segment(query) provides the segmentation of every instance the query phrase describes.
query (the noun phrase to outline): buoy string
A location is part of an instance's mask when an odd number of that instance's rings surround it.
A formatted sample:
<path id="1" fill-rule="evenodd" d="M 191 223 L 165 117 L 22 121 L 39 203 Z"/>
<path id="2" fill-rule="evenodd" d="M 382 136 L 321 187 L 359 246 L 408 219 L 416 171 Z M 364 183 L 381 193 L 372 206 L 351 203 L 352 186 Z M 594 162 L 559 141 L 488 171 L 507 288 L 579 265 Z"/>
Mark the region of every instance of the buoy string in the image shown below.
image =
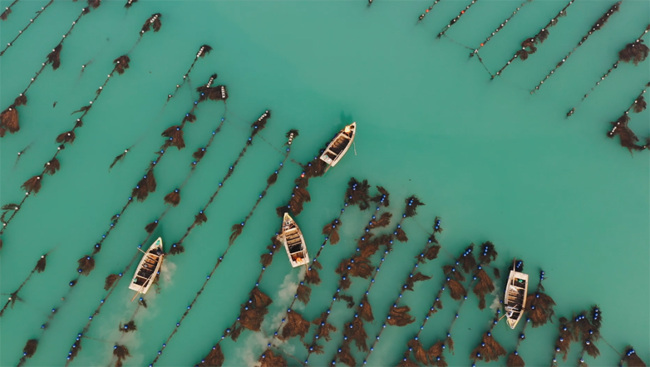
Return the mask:
<path id="1" fill-rule="evenodd" d="M 434 6 L 438 4 L 441 0 L 435 0 L 425 11 L 425 12 L 421 14 L 418 18 L 418 23 L 422 21 L 426 16 L 434 7 Z"/>
<path id="2" fill-rule="evenodd" d="M 83 334 L 87 333 L 94 318 L 99 312 L 111 295 L 124 274 L 128 273 L 135 262 L 141 255 L 141 251 L 136 252 L 124 269 L 118 274 L 118 278 L 114 282 L 111 287 L 94 312 L 81 333 Z M 115 216 L 108 231 L 103 235 L 99 245 L 103 242 L 122 216 L 127 207 L 135 201 L 130 196 L 119 214 Z M 167 143 L 164 143 L 156 158 L 148 167 L 144 172 L 147 172 L 155 166 L 161 159 L 166 151 Z M 221 117 L 217 130 L 213 131 L 206 147 L 206 150 L 212 142 L 225 121 L 225 117 Z M 163 220 L 171 208 L 167 206 L 157 218 L 156 223 Z M 146 245 L 154 233 L 150 232 L 146 237 L 138 246 L 139 249 Z M 183 185 L 186 183 L 193 173 L 200 160 L 194 164 L 192 164 L 192 168 L 185 179 Z M 195 103 L 189 113 L 195 113 L 197 106 L 201 103 Z M 187 120 L 184 118 L 180 128 L 184 127 Z M 139 304 L 140 306 L 143 300 L 141 296 Z M 69 364 L 72 359 L 68 359 Z"/>
<path id="3" fill-rule="evenodd" d="M 487 44 L 499 31 L 503 29 L 512 18 L 517 14 L 519 10 L 527 4 L 534 0 L 526 0 L 520 4 L 512 13 L 509 17 L 504 20 L 489 36 L 482 42 L 470 53 L 470 57 L 477 55 L 478 57 L 479 50 Z"/>
<path id="4" fill-rule="evenodd" d="M 46 5 L 36 12 L 35 18 L 31 18 L 28 24 L 20 30 L 16 36 L 9 42 L 7 44 L 4 49 L 0 53 L 0 57 L 4 55 L 4 54 L 15 42 L 40 16 L 51 4 L 53 4 L 54 0 L 50 0 Z M 5 11 L 9 10 L 15 3 L 20 0 L 15 0 Z"/>
<path id="5" fill-rule="evenodd" d="M 184 320 L 188 315 L 191 309 L 198 299 L 221 263 L 223 262 L 229 250 L 235 242 L 233 242 L 228 244 L 222 255 L 218 259 L 209 274 L 206 278 L 194 297 L 170 334 L 162 345 L 156 356 L 150 364 L 150 366 L 154 365 L 162 355 L 163 352 L 173 337 L 178 331 Z M 265 195 L 260 195 L 260 196 L 249 213 L 250 215 L 253 212 Z M 283 160 L 276 171 L 279 173 L 284 166 L 284 162 Z M 263 191 L 266 192 L 271 185 L 267 183 L 267 185 Z M 288 149 L 285 157 L 289 157 L 290 150 Z"/>
<path id="6" fill-rule="evenodd" d="M 561 61 L 556 64 L 556 66 L 529 92 L 532 94 L 539 90 L 542 85 L 562 66 L 575 51 L 588 40 L 591 35 L 602 28 L 611 15 L 618 11 L 622 0 L 614 4 L 597 22 L 588 32 L 587 35 L 583 36 L 576 46 L 563 57 Z M 603 24 L 599 23 L 602 22 Z"/>
<path id="7" fill-rule="evenodd" d="M 409 290 L 406 284 L 409 278 L 411 278 L 420 266 L 428 261 L 425 257 L 426 252 L 431 248 L 435 246 L 441 247 L 432 239 L 435 234 L 436 230 L 430 234 L 429 238 L 423 249 L 418 256 L 412 268 L 409 273 L 409 275 L 403 285 L 401 286 L 400 291 L 396 299 L 393 303 L 393 307 L 397 307 L 400 303 L 405 292 Z M 367 361 L 379 342 L 382 334 L 386 328 L 385 324 L 380 328 L 379 332 L 374 339 L 373 343 L 366 354 L 363 360 L 363 364 L 366 365 Z M 383 319 L 388 320 L 390 319 L 390 313 Z M 434 223 L 434 227 L 436 226 Z"/>
<path id="8" fill-rule="evenodd" d="M 569 7 L 573 4 L 575 0 L 570 0 L 560 11 L 557 15 L 550 20 L 545 26 L 541 28 L 540 32 L 536 35 L 532 37 L 527 38 L 522 44 L 519 49 L 495 74 L 492 74 L 492 78 L 494 78 L 501 75 L 504 70 L 517 58 L 519 58 L 521 53 L 525 52 L 526 55 L 531 54 L 526 50 L 533 44 L 540 43 L 544 41 L 545 37 L 542 39 L 538 37 L 542 34 L 548 34 L 548 29 L 557 24 L 560 17 L 566 16 L 566 12 Z M 523 45 L 528 41 L 532 43 L 529 45 Z M 520 58 L 523 62 L 524 58 Z"/>
<path id="9" fill-rule="evenodd" d="M 620 57 L 600 78 L 591 88 L 588 92 L 584 94 L 578 104 L 574 107 L 567 113 L 567 118 L 573 115 L 578 107 L 584 102 L 587 98 L 600 84 L 602 82 L 610 75 L 613 70 L 617 69 L 621 61 Z M 642 34 L 636 38 L 635 42 L 637 43 L 641 42 L 642 38 L 650 31 L 650 24 L 646 26 L 646 27 Z"/>
<path id="10" fill-rule="evenodd" d="M 232 333 L 238 325 L 240 320 L 240 316 L 238 316 L 231 326 L 226 328 L 219 339 L 212 348 L 212 350 L 218 348 L 221 341 L 228 337 L 232 337 Z M 258 288 L 267 268 L 266 265 L 262 264 L 260 272 L 252 289 L 252 291 Z M 274 250 L 270 252 L 271 262 L 274 256 L 279 252 L 279 245 L 273 243 L 271 248 Z M 280 233 L 276 232 L 275 236 L 276 240 Z M 196 366 L 198 366 L 204 363 L 203 361 Z M 300 213 L 294 215 L 296 218 Z M 303 166 L 305 166 L 310 163 L 308 163 Z M 340 210 L 343 211 L 344 209 Z"/>
<path id="11" fill-rule="evenodd" d="M 335 302 L 339 300 L 339 296 L 342 292 L 341 288 L 337 284 L 337 289 L 332 296 L 329 306 L 327 307 L 325 317 L 322 321 L 321 325 L 317 327 L 311 342 L 309 344 L 305 343 L 305 345 L 308 349 L 308 353 L 303 364 L 304 365 L 308 364 L 310 356 L 315 352 L 315 348 L 319 339 L 318 337 L 322 330 L 323 324 L 327 322 L 331 313 L 332 308 Z M 368 223 L 370 223 L 376 217 L 380 217 L 379 212 L 386 208 L 385 203 L 380 203 L 375 209 Z M 370 233 L 371 227 L 369 224 L 363 229 L 362 235 L 357 242 L 364 242 L 368 233 Z M 351 257 L 349 257 L 347 261 L 347 266 L 352 265 L 353 259 L 356 255 L 360 253 L 360 248 L 357 248 Z M 340 276 L 339 282 L 344 281 L 350 276 L 349 272 L 345 271 Z"/>
<path id="12" fill-rule="evenodd" d="M 348 195 L 347 190 L 345 194 L 344 205 L 340 210 L 338 216 L 330 223 L 336 223 L 337 231 L 342 224 L 341 219 L 346 210 L 350 204 Z M 325 248 L 325 246 L 330 240 L 330 233 L 324 235 L 325 236 L 315 256 L 311 260 L 312 266 L 317 262 Z M 278 337 L 278 333 L 283 326 L 286 319 L 284 315 L 280 323 L 273 333 L 273 340 Z M 292 300 L 285 315 L 292 310 L 295 303 L 299 297 L 297 289 L 296 292 L 292 298 Z M 302 278 L 299 280 L 299 284 L 304 284 L 307 272 L 306 271 Z M 349 188 L 354 191 L 356 189 L 353 187 Z M 369 229 L 367 226 L 364 230 Z M 307 301 L 305 304 L 309 303 Z"/>
<path id="13" fill-rule="evenodd" d="M 394 241 L 397 238 L 392 237 L 385 249 L 381 255 L 380 259 L 378 264 L 373 264 L 374 269 L 372 274 L 369 276 L 370 280 L 363 294 L 368 297 L 375 282 L 377 274 L 382 266 L 385 262 L 387 255 L 392 252 Z M 360 300 L 356 302 L 357 305 L 354 310 L 353 318 L 349 320 L 350 328 L 355 327 L 351 324 L 354 319 L 359 318 L 359 312 L 364 305 Z M 400 219 L 394 230 L 400 229 L 406 217 L 405 213 Z M 343 345 L 350 342 L 349 339 L 344 339 L 342 343 L 335 349 L 337 350 L 343 347 Z M 335 355 L 332 359 L 333 362 L 336 362 L 337 356 Z M 384 328 L 387 326 L 385 321 L 381 327 Z M 344 330 L 344 337 L 346 333 Z M 393 233 L 396 235 L 396 232 Z M 342 329 L 347 330 L 343 328 L 343 326 Z M 363 318 L 362 321 L 363 324 Z"/>
<path id="14" fill-rule="evenodd" d="M 20 291 L 24 286 L 30 279 L 35 272 L 38 271 L 38 267 L 35 267 L 35 268 L 31 270 L 29 274 L 27 276 L 15 291 L 11 293 L 11 296 L 10 296 L 5 304 L 0 311 L 0 316 L 1 318 L 7 308 L 14 303 L 17 299 L 16 299 Z M 46 258 L 49 253 L 49 252 L 42 256 L 40 257 L 42 258 Z"/>
<path id="15" fill-rule="evenodd" d="M 447 26 L 443 27 L 443 29 L 438 33 L 437 38 L 439 38 L 444 35 L 474 4 L 479 0 L 473 0 L 464 8 L 466 9 L 461 10 L 459 14 L 454 18 L 453 18 Z"/>

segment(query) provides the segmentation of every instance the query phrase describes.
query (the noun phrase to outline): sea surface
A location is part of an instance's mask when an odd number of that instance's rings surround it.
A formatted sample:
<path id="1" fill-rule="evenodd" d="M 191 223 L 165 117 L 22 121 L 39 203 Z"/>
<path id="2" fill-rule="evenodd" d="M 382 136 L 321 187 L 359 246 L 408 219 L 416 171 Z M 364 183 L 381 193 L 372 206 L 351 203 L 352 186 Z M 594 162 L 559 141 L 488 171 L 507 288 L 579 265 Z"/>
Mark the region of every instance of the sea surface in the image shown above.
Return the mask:
<path id="1" fill-rule="evenodd" d="M 490 266 L 502 271 L 483 311 L 471 291 L 462 307 L 444 291 L 443 309 L 432 316 L 419 337 L 425 348 L 445 337 L 453 319 L 454 351 L 444 352 L 450 366 L 471 366 L 470 352 L 489 328 L 503 291 L 503 279 L 514 258 L 523 260 L 533 292 L 543 269 L 545 292 L 556 301 L 554 321 L 538 328 L 527 327 L 518 351 L 529 366 L 550 366 L 558 333 L 558 317 L 571 318 L 597 304 L 603 316 L 598 358 L 583 357 L 589 366 L 615 366 L 629 344 L 647 364 L 650 360 L 650 156 L 647 150 L 631 153 L 605 134 L 650 81 L 650 61 L 620 64 L 567 119 L 566 114 L 617 60 L 618 51 L 641 35 L 650 20 L 650 1 L 625 0 L 604 26 L 589 37 L 534 95 L 529 92 L 572 49 L 615 1 L 577 0 L 550 30 L 549 38 L 526 61 L 516 60 L 497 78 L 489 77 L 512 57 L 523 40 L 536 34 L 569 1 L 529 0 L 479 52 L 485 66 L 469 54 L 521 5 L 521 0 L 479 0 L 439 39 L 435 36 L 470 3 L 466 0 L 440 0 L 421 22 L 418 18 L 433 2 L 420 0 L 330 1 L 138 1 L 127 9 L 123 0 L 104 1 L 77 22 L 63 44 L 57 71 L 48 65 L 27 92 L 28 104 L 18 107 L 21 129 L 0 139 L 0 204 L 18 203 L 26 196 L 21 184 L 37 174 L 58 149 L 54 138 L 74 127 L 78 109 L 91 102 L 120 55 L 128 55 L 130 63 L 124 74 L 111 77 L 75 132 L 76 140 L 59 153 L 60 171 L 43 177 L 40 192 L 31 194 L 1 235 L 0 292 L 4 300 L 21 285 L 42 255 L 47 254 L 46 271 L 32 275 L 0 319 L 0 366 L 18 365 L 28 339 L 38 339 L 38 349 L 24 366 L 63 366 L 73 343 L 82 346 L 69 366 L 107 366 L 115 364 L 113 345 L 125 345 L 131 353 L 124 366 L 149 366 L 174 330 L 155 365 L 186 366 L 198 364 L 235 320 L 262 270 L 259 260 L 281 223 L 275 208 L 287 204 L 302 169 L 345 124 L 358 122 L 355 144 L 338 165 L 308 184 L 311 199 L 297 217 L 312 258 L 326 239 L 320 230 L 340 214 L 351 177 L 390 191 L 391 224 L 375 233 L 390 233 L 404 211 L 405 199 L 413 194 L 426 204 L 400 225 L 409 238 L 387 253 L 368 296 L 376 317 L 365 329 L 372 344 L 439 215 L 443 232 L 435 234 L 441 246 L 439 257 L 418 269 L 433 278 L 419 283 L 399 300 L 416 320 L 405 327 L 388 326 L 366 363 L 371 366 L 396 366 L 444 282 L 443 266 L 452 263 L 469 245 L 492 241 L 499 255 Z M 308 356 L 299 336 L 283 342 L 273 337 L 306 270 L 291 267 L 281 248 L 258 285 L 273 300 L 259 332 L 244 330 L 237 341 L 221 341 L 226 366 L 254 366 L 269 343 L 295 367 Z M 10 106 L 87 3 L 55 0 L 0 58 L 0 109 Z M 375 209 L 364 211 L 350 205 L 341 216 L 339 244 L 326 244 L 319 258 L 322 283 L 312 287 L 311 302 L 293 306 L 310 322 L 326 310 L 338 285 L 338 262 L 352 255 Z M 105 276 L 121 271 L 159 235 L 168 251 L 181 237 L 222 181 L 221 190 L 205 212 L 208 220 L 184 238 L 185 253 L 166 258 L 158 283 L 145 297 L 148 307 L 139 306 L 128 286 L 132 266 L 110 294 L 104 288 Z M 197 120 L 184 126 L 185 149 L 169 148 L 154 169 L 157 186 L 144 202 L 135 201 L 114 221 L 166 139 L 160 133 L 180 123 L 199 97 L 196 91 L 214 73 L 219 74 L 213 85 L 227 85 L 228 100 L 201 102 L 194 111 Z M 193 306 L 187 307 L 228 245 L 232 226 L 243 221 L 284 156 L 288 130 L 299 129 L 287 161 Z M 309 365 L 329 366 L 343 339 L 342 327 L 355 313 L 337 301 L 328 320 L 337 328 L 329 341 L 319 340 L 325 353 L 309 357 Z M 0 26 L 0 46 L 9 43 L 47 1 L 20 0 Z M 519 339 L 525 320 L 513 332 L 501 321 L 493 330 L 494 337 L 510 354 Z M 272 115 L 224 182 L 224 178 L 250 137 L 251 126 L 267 108 Z M 650 134 L 650 112 L 630 113 L 630 126 L 642 141 Z M 91 254 L 98 241 L 102 242 L 92 273 L 79 276 L 77 260 Z M 224 124 L 194 170 L 192 153 L 205 146 L 224 117 Z M 160 13 L 161 29 L 140 34 L 141 26 L 153 13 Z M 356 303 L 371 279 L 353 278 L 351 292 Z M 581 344 L 573 343 L 564 367 L 578 365 Z M 182 186 L 179 206 L 164 204 L 164 196 Z M 213 48 L 183 77 L 203 44 Z M 125 334 L 118 329 L 132 319 L 138 329 Z M 151 237 L 143 228 L 163 215 Z M 351 347 L 358 366 L 367 354 Z M 109 171 L 114 158 L 128 148 L 130 152 Z M 314 325 L 303 340 L 311 344 Z M 506 365 L 505 356 L 490 365 Z M 101 312 L 88 321 L 103 300 Z"/>

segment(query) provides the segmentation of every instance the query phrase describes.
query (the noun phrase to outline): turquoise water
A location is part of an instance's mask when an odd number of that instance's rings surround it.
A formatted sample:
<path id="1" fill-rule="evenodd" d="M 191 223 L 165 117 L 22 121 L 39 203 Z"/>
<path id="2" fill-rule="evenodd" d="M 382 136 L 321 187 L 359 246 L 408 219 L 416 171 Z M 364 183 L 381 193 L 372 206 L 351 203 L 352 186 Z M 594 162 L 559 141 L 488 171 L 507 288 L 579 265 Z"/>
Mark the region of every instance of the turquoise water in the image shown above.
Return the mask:
<path id="1" fill-rule="evenodd" d="M 92 323 L 73 366 L 110 365 L 114 343 L 126 344 L 131 354 L 124 365 L 137 366 L 150 364 L 227 244 L 231 226 L 244 218 L 281 160 L 288 129 L 300 129 L 290 159 L 306 163 L 345 124 L 355 120 L 359 127 L 355 148 L 326 176 L 310 180 L 311 201 L 297 218 L 313 256 L 324 239 L 320 229 L 338 215 L 350 176 L 383 186 L 391 193 L 391 213 L 401 215 L 406 197 L 414 194 L 427 204 L 402 225 L 410 240 L 389 253 L 369 296 L 377 320 L 365 328 L 373 338 L 426 240 L 436 215 L 442 217 L 441 256 L 420 269 L 434 278 L 420 283 L 402 299 L 417 321 L 403 328 L 389 327 L 368 361 L 368 365 L 396 365 L 443 281 L 442 268 L 472 242 L 494 241 L 499 257 L 495 263 L 504 272 L 513 257 L 522 258 L 535 286 L 539 269 L 546 271 L 545 289 L 557 301 L 556 315 L 569 317 L 598 303 L 604 317 L 599 359 L 584 358 L 590 366 L 613 366 L 629 343 L 646 363 L 650 360 L 650 232 L 649 157 L 645 151 L 632 154 L 604 135 L 650 79 L 649 60 L 636 66 L 623 63 L 568 120 L 564 115 L 616 60 L 617 51 L 641 33 L 650 18 L 649 2 L 626 0 L 603 28 L 590 37 L 534 96 L 528 93 L 614 2 L 577 0 L 537 52 L 524 62 L 516 62 L 494 81 L 461 44 L 476 46 L 521 2 L 480 0 L 446 33 L 451 39 L 434 37 L 466 5 L 466 1 L 442 0 L 419 25 L 416 20 L 430 2 L 376 0 L 370 9 L 364 1 L 184 1 L 140 1 L 127 11 L 120 1 L 108 1 L 82 18 L 64 44 L 58 71 L 47 68 L 28 92 L 28 105 L 19 107 L 21 131 L 0 140 L 1 204 L 20 202 L 24 194 L 19 185 L 40 171 L 56 150 L 55 136 L 72 128 L 76 117 L 70 113 L 87 104 L 113 67 L 112 60 L 128 52 L 130 69 L 111 79 L 76 133 L 77 139 L 60 154 L 61 171 L 43 178 L 42 191 L 28 199 L 2 236 L 0 293 L 9 295 L 26 278 L 41 254 L 49 252 L 46 272 L 34 275 L 20 292 L 21 300 L 1 317 L 0 365 L 17 365 L 27 339 L 39 338 L 38 351 L 25 365 L 64 366 L 69 348 L 105 294 L 103 278 L 124 268 L 147 236 L 143 229 L 166 209 L 162 198 L 187 178 L 195 149 L 206 144 L 223 115 L 227 119 L 210 149 L 182 189 L 182 201 L 162 219 L 156 232 L 168 246 L 182 236 L 246 143 L 250 126 L 266 108 L 273 110 L 271 118 L 207 212 L 208 222 L 194 229 L 184 242 L 185 253 L 167 258 L 158 290 L 147 294 L 148 309 L 139 308 L 122 280 Z M 287 203 L 300 166 L 287 163 L 156 365 L 180 366 L 197 364 L 237 316 L 261 269 L 258 260 L 281 223 L 274 208 Z M 27 84 L 85 4 L 57 0 L 0 59 L 0 104 L 4 110 Z M 156 167 L 157 190 L 144 202 L 131 205 L 104 242 L 93 272 L 70 289 L 68 282 L 76 277 L 77 259 L 90 252 L 124 204 L 163 141 L 159 133 L 180 122 L 195 100 L 194 88 L 205 83 L 213 72 L 228 89 L 227 111 L 222 102 L 203 102 L 196 111 L 197 121 L 185 127 L 185 150 L 171 149 Z M 265 273 L 259 288 L 274 299 L 260 333 L 244 331 L 237 342 L 222 341 L 227 366 L 249 365 L 258 359 L 290 301 L 302 270 L 290 268 L 281 249 Z M 321 285 L 313 287 L 310 304 L 296 307 L 310 321 L 325 310 L 338 280 L 333 268 L 352 253 L 370 215 L 352 207 L 342 216 L 341 242 L 322 251 Z M 524 38 L 533 35 L 567 3 L 537 0 L 525 6 L 480 52 L 493 72 L 507 61 Z M 445 354 L 449 365 L 470 365 L 469 354 L 489 326 L 493 311 L 478 311 L 476 298 L 470 295 L 454 328 L 455 354 Z M 519 351 L 528 365 L 549 365 L 559 325 L 555 323 L 528 330 Z M 7 44 L 46 1 L 21 0 L 0 27 L 0 44 Z M 420 338 L 426 347 L 444 336 L 458 306 L 445 293 L 444 308 L 429 321 Z M 341 328 L 353 312 L 336 302 L 330 320 L 339 330 L 325 346 L 325 354 L 311 356 L 310 365 L 328 365 L 342 339 Z M 197 61 L 187 83 L 165 104 L 202 44 L 212 45 L 212 53 Z M 293 366 L 307 355 L 303 344 L 296 338 L 278 347 Z M 641 139 L 650 135 L 649 110 L 633 115 L 630 125 Z M 146 33 L 133 49 L 143 22 L 156 11 L 162 14 L 162 30 Z M 494 330 L 495 338 L 511 352 L 519 335 L 500 323 Z M 137 331 L 123 335 L 117 328 L 134 315 Z M 115 155 L 134 144 L 124 161 L 107 170 Z M 354 278 L 352 291 L 358 297 L 368 280 Z M 574 343 L 566 365 L 575 365 L 580 346 Z M 15 165 L 16 152 L 30 147 Z M 358 364 L 365 354 L 354 350 Z M 45 333 L 39 326 L 50 319 Z"/>

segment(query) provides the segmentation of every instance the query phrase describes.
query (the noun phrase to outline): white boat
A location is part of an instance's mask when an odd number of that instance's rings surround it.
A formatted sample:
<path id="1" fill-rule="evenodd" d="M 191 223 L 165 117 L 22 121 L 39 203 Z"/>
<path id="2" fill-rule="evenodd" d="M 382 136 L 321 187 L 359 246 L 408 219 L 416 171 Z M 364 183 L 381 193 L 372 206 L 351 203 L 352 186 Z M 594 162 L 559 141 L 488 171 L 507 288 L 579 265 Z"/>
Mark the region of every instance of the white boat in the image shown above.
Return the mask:
<path id="1" fill-rule="evenodd" d="M 510 272 L 506 286 L 504 299 L 505 311 L 505 316 L 508 324 L 511 329 L 514 329 L 522 317 L 526 303 L 528 283 L 528 274 L 517 272 L 514 267 Z"/>
<path id="2" fill-rule="evenodd" d="M 287 213 L 285 213 L 283 218 L 281 240 L 287 252 L 292 267 L 296 267 L 308 264 L 309 262 L 309 257 L 302 232 L 291 216 Z"/>
<path id="3" fill-rule="evenodd" d="M 352 144 L 356 133 L 356 122 L 353 123 L 344 127 L 334 138 L 329 144 L 321 156 L 319 158 L 330 166 L 328 167 L 334 167 L 346 153 Z"/>
<path id="4" fill-rule="evenodd" d="M 163 250 L 163 243 L 160 237 L 155 240 L 144 254 L 135 271 L 135 273 L 129 288 L 137 292 L 136 296 L 139 294 L 146 294 L 153 283 L 160 270 L 163 260 L 164 255 Z"/>

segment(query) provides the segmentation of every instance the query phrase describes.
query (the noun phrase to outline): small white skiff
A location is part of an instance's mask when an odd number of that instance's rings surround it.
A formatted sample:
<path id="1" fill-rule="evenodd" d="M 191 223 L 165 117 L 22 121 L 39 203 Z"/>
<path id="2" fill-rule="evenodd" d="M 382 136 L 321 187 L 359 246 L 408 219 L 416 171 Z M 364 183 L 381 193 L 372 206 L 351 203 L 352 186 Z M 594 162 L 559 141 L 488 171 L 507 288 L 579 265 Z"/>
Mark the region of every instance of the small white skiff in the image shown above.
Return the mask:
<path id="1" fill-rule="evenodd" d="M 136 270 L 129 288 L 137 292 L 136 296 L 139 294 L 146 294 L 153 283 L 160 270 L 164 256 L 162 239 L 160 237 L 156 240 L 155 240 L 144 254 Z"/>
<path id="2" fill-rule="evenodd" d="M 302 232 L 291 216 L 287 213 L 285 213 L 283 218 L 281 240 L 287 252 L 292 267 L 296 267 L 308 264 L 309 262 L 309 257 Z"/>
<path id="3" fill-rule="evenodd" d="M 329 167 L 334 167 L 345 154 L 353 143 L 356 133 L 356 122 L 353 123 L 344 127 L 334 138 L 329 144 L 321 156 L 320 159 L 329 165 Z"/>
<path id="4" fill-rule="evenodd" d="M 513 268 L 509 274 L 508 280 L 506 286 L 504 299 L 505 311 L 505 316 L 508 324 L 511 329 L 515 328 L 517 324 L 523 316 L 524 308 L 526 303 L 528 283 L 528 275 L 524 273 L 518 272 Z"/>

